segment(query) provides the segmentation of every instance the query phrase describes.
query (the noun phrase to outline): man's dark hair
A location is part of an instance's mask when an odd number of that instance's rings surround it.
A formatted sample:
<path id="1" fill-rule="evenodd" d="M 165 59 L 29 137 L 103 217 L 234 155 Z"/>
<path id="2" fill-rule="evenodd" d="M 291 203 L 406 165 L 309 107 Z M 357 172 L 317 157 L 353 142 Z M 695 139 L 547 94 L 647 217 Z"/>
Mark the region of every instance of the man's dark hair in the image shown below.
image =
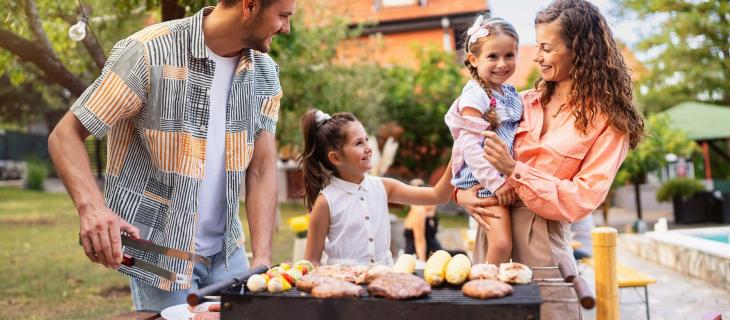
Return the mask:
<path id="1" fill-rule="evenodd" d="M 243 0 L 220 0 L 220 1 L 224 6 L 225 7 L 230 7 L 237 4 L 241 2 Z M 267 8 L 274 3 L 278 1 L 279 0 L 258 0 L 261 5 L 263 9 Z"/>

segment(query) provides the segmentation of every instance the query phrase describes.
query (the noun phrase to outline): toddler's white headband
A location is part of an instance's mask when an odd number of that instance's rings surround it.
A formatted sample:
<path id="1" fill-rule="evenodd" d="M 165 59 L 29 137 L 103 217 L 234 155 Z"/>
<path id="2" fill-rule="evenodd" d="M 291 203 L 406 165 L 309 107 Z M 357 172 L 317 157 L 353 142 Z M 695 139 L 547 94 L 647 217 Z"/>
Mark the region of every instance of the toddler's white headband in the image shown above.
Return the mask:
<path id="1" fill-rule="evenodd" d="M 474 23 L 467 31 L 467 35 L 470 37 L 468 42 L 470 45 L 476 42 L 479 38 L 487 36 L 491 33 L 486 27 L 482 25 L 484 20 L 484 15 L 479 15 Z"/>

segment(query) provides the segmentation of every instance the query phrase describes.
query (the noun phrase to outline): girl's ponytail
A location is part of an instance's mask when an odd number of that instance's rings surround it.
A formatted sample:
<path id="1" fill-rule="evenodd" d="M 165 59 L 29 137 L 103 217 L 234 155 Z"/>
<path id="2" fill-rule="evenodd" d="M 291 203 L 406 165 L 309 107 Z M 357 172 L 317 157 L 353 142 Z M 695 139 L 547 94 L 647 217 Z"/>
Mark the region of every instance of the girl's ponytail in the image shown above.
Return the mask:
<path id="1" fill-rule="evenodd" d="M 331 173 L 337 175 L 336 169 L 332 163 L 328 160 L 327 155 L 331 150 L 340 150 L 345 141 L 344 127 L 347 123 L 358 120 L 350 113 L 337 113 L 330 117 L 318 110 L 313 109 L 308 111 L 302 116 L 301 123 L 301 128 L 304 141 L 304 150 L 299 158 L 300 168 L 302 170 L 304 179 L 304 197 L 306 209 L 311 210 L 317 197 L 320 192 L 329 182 L 329 177 Z"/>

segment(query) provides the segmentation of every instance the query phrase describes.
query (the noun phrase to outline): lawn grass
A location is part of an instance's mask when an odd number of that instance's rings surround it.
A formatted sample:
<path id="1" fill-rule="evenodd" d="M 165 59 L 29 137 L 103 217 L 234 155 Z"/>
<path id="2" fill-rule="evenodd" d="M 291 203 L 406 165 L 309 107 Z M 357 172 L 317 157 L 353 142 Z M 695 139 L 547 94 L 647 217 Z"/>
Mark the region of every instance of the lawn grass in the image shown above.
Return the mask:
<path id="1" fill-rule="evenodd" d="M 132 311 L 127 279 L 114 271 L 89 263 L 78 243 L 78 218 L 72 203 L 66 194 L 54 194 L 22 190 L 13 188 L 0 188 L 0 248 L 4 281 L 0 282 L 0 304 L 8 306 L 0 317 L 8 319 L 96 319 L 103 316 Z"/>
<path id="2" fill-rule="evenodd" d="M 89 262 L 78 243 L 78 216 L 70 199 L 66 194 L 35 192 L 15 188 L 1 187 L 0 192 L 0 271 L 4 278 L 0 283 L 0 305 L 7 306 L 0 315 L 0 319 L 99 319 L 116 314 L 125 313 L 133 310 L 127 277 L 117 272 Z M 285 219 L 305 212 L 301 206 L 285 205 L 281 209 L 281 219 L 280 228 L 274 238 L 273 257 L 274 262 L 289 260 L 292 252 L 294 233 L 288 229 Z M 248 236 L 248 231 L 245 216 L 241 216 Z"/>
<path id="3" fill-rule="evenodd" d="M 66 194 L 37 192 L 8 187 L 0 187 L 0 273 L 5 278 L 0 283 L 0 305 L 6 306 L 0 315 L 0 319 L 99 319 L 133 310 L 127 277 L 117 272 L 89 262 L 78 243 L 78 217 L 72 202 Z M 291 260 L 294 236 L 287 223 L 288 218 L 305 213 L 305 208 L 296 204 L 285 204 L 280 206 L 280 220 L 278 230 L 274 236 L 272 258 L 273 263 Z M 442 227 L 463 227 L 466 223 L 463 217 L 442 216 L 441 221 Z M 248 228 L 243 205 L 241 218 L 248 239 Z"/>

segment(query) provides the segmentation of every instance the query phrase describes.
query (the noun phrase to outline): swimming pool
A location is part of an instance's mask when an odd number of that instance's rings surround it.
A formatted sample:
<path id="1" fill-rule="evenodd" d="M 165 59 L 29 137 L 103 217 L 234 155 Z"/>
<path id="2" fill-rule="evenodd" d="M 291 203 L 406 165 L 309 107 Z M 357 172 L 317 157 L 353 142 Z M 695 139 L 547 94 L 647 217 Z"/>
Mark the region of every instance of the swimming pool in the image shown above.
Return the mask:
<path id="1" fill-rule="evenodd" d="M 712 235 L 701 235 L 697 237 L 708 240 L 715 241 L 723 243 L 730 243 L 730 234 L 716 234 Z"/>

